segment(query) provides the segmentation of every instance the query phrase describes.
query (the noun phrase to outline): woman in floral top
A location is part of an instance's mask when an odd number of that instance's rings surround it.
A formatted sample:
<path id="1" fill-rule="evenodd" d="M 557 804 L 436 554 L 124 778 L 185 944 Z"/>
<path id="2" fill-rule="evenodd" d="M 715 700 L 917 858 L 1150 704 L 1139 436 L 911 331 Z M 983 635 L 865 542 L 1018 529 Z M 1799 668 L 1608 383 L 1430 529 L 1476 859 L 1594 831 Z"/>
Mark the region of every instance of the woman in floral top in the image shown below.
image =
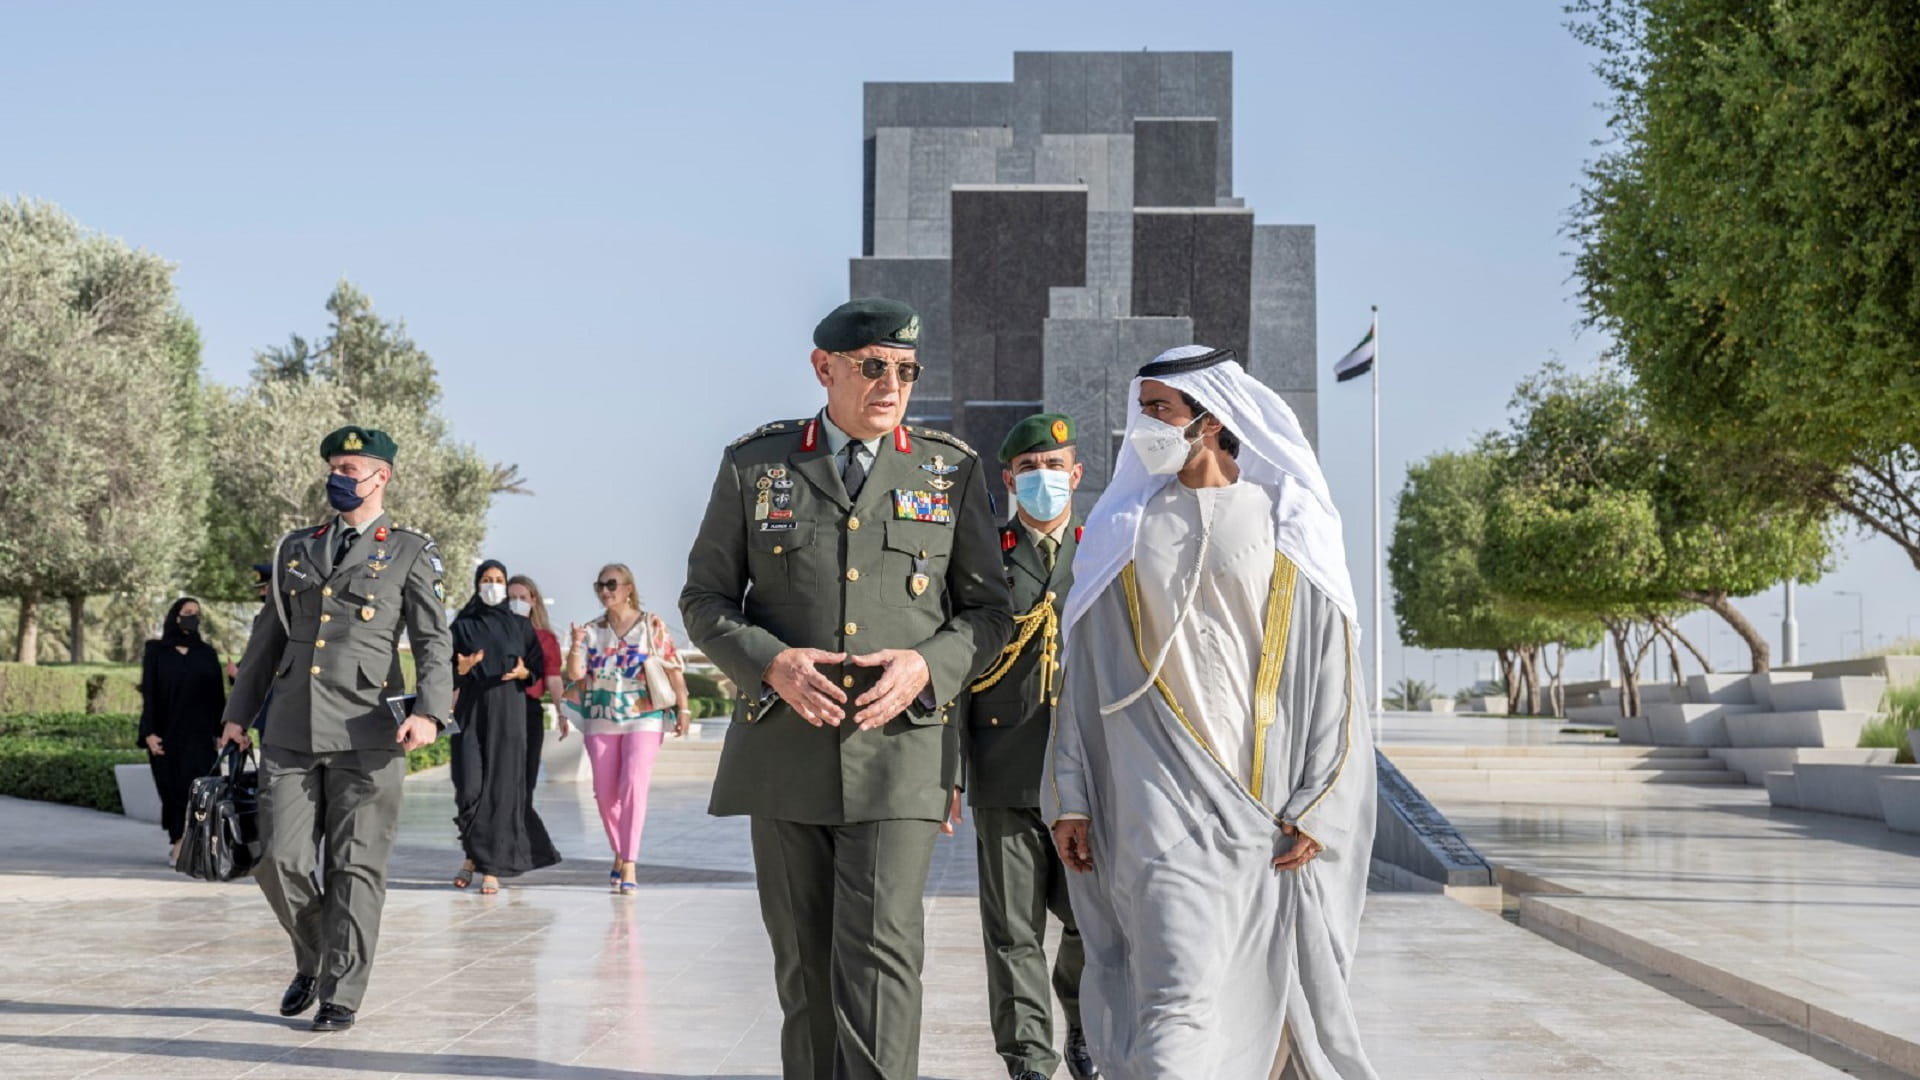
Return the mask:
<path id="1" fill-rule="evenodd" d="M 644 824 L 651 771 L 670 723 L 676 736 L 685 735 L 690 717 L 681 662 L 664 622 L 640 609 L 631 571 L 624 564 L 610 564 L 601 570 L 593 587 L 607 611 L 586 626 L 573 625 L 566 664 L 567 704 L 583 734 L 592 769 L 596 800 L 615 861 L 609 884 L 619 893 L 635 892 L 635 863 Z M 657 653 L 666 664 L 678 705 L 659 707 L 650 700 L 644 666 L 648 657 Z"/>

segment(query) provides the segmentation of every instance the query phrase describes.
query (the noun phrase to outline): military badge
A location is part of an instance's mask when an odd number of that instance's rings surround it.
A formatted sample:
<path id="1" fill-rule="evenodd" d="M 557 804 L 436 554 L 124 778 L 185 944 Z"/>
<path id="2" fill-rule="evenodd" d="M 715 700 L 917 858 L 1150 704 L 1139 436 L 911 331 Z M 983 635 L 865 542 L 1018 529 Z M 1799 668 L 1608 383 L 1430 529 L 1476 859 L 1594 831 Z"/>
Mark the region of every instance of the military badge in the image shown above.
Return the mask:
<path id="1" fill-rule="evenodd" d="M 894 490 L 892 494 L 895 519 L 917 521 L 940 524 L 952 524 L 952 515 L 949 498 L 944 492 L 932 491 Z"/>
<path id="2" fill-rule="evenodd" d="M 931 461 L 920 465 L 921 469 L 937 476 L 948 475 L 957 471 L 959 466 L 947 465 L 944 460 L 944 456 L 940 454 L 935 454 Z"/>
<path id="3" fill-rule="evenodd" d="M 762 476 L 757 480 L 755 485 L 758 490 L 763 491 L 770 490 L 773 486 L 774 482 L 770 476 Z"/>
<path id="4" fill-rule="evenodd" d="M 342 444 L 344 449 L 350 452 L 356 452 L 364 449 L 364 443 L 357 432 L 349 432 L 346 436 Z"/>
<path id="5" fill-rule="evenodd" d="M 918 597 L 925 593 L 930 584 L 930 578 L 926 571 L 926 558 L 923 556 L 914 560 L 913 567 L 913 572 L 909 580 L 909 590 L 913 596 Z"/>
<path id="6" fill-rule="evenodd" d="M 376 613 L 375 609 L 370 606 L 364 606 L 360 609 L 359 614 L 363 621 L 371 621 L 374 617 Z"/>
<path id="7" fill-rule="evenodd" d="M 434 582 L 433 590 L 436 598 L 444 603 L 445 597 L 444 585 L 439 581 Z"/>
<path id="8" fill-rule="evenodd" d="M 1055 419 L 1051 426 L 1051 433 L 1056 443 L 1065 444 L 1069 438 L 1069 429 L 1065 420 Z"/>
<path id="9" fill-rule="evenodd" d="M 756 498 L 754 514 L 755 520 L 764 521 L 770 517 L 771 509 L 771 491 L 761 490 Z"/>

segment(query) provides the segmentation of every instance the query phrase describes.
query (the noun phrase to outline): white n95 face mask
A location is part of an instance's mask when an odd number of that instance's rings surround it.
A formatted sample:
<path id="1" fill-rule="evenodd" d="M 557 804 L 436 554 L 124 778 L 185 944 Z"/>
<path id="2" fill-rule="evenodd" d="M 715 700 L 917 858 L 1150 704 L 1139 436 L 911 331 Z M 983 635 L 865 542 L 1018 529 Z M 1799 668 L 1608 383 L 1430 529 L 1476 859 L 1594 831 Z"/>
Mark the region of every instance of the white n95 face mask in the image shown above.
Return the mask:
<path id="1" fill-rule="evenodd" d="M 497 582 L 484 582 L 478 586 L 478 594 L 483 603 L 489 606 L 494 606 L 499 604 L 507 598 L 507 586 Z"/>
<path id="2" fill-rule="evenodd" d="M 530 601 L 521 599 L 513 599 L 509 601 L 509 607 L 512 613 L 524 617 L 530 616 L 532 605 Z"/>
<path id="3" fill-rule="evenodd" d="M 1186 464 L 1199 440 L 1187 438 L 1187 428 L 1199 423 L 1199 415 L 1187 426 L 1176 426 L 1154 418 L 1144 416 L 1139 418 L 1128 435 L 1128 444 L 1151 475 L 1168 475 L 1178 473 Z"/>

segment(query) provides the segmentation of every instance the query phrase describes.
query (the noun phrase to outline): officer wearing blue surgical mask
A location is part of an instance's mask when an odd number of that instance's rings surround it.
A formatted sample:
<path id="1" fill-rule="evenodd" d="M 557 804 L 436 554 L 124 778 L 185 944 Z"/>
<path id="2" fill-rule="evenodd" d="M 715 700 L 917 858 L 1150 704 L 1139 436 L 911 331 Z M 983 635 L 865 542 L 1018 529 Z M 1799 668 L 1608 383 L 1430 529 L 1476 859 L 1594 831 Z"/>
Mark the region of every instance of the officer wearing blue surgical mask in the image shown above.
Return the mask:
<path id="1" fill-rule="evenodd" d="M 1059 675 L 1059 615 L 1071 585 L 1073 557 L 1082 532 L 1071 503 L 1085 471 L 1076 454 L 1076 423 L 1064 414 L 1040 414 L 1018 422 L 998 450 L 1016 513 L 1001 533 L 1002 554 L 1017 624 L 1012 638 L 973 685 L 964 705 L 968 796 L 974 810 L 982 923 L 987 946 L 989 1013 L 998 1051 L 1014 1080 L 1050 1077 L 1063 1062 L 1074 1080 L 1098 1076 L 1081 1031 L 1078 988 L 1085 954 L 1068 900 L 1064 870 L 1040 811 L 1040 791 Z M 1061 922 L 1064 934 L 1051 966 L 1045 952 L 1049 910 Z M 1055 1047 L 1052 1002 L 1056 997 L 1064 1014 L 1066 1039 Z"/>

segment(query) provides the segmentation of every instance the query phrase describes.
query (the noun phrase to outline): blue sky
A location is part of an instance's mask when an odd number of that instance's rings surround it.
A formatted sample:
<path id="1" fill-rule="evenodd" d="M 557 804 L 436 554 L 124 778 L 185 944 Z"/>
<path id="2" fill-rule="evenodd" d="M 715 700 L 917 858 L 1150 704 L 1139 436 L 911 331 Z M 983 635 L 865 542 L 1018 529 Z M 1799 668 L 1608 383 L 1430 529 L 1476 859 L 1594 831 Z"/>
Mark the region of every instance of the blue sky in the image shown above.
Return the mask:
<path id="1" fill-rule="evenodd" d="M 0 75 L 0 192 L 51 199 L 88 225 L 174 260 L 182 300 L 203 329 L 208 377 L 243 382 L 256 349 L 324 326 L 323 299 L 344 274 L 436 357 L 456 434 L 523 468 L 537 494 L 495 504 L 488 553 L 542 581 L 563 619 L 592 613 L 586 584 L 603 560 L 634 563 L 646 599 L 670 614 L 712 469 L 725 442 L 765 420 L 805 414 L 820 400 L 805 366 L 812 323 L 846 294 L 846 260 L 859 246 L 861 83 L 868 80 L 1009 80 L 1016 49 L 1231 49 L 1235 54 L 1235 189 L 1265 222 L 1318 226 L 1320 355 L 1326 368 L 1364 332 L 1369 303 L 1383 308 L 1383 471 L 1389 498 L 1412 461 L 1501 423 L 1513 384 L 1550 356 L 1584 367 L 1602 343 L 1579 332 L 1562 221 L 1600 125 L 1598 87 L 1553 2 L 1168 4 L 427 4 L 39 5 L 9 10 L 10 59 Z M 1867 645 L 1920 625 L 1920 576 L 1889 542 L 1851 541 L 1841 570 L 1801 593 L 1803 659 L 1855 650 L 1857 590 L 1865 595 Z M 1322 454 L 1345 519 L 1356 584 L 1368 602 L 1368 393 L 1322 375 Z M 1473 677 L 1477 658 L 1404 651 L 1389 638 L 1386 671 L 1452 684 Z M 1683 624 L 1726 665 L 1736 654 L 1718 620 L 1702 614 Z M 1777 641 L 1777 590 L 1744 605 Z M 1571 678 L 1595 672 L 1592 655 L 1570 662 Z"/>

